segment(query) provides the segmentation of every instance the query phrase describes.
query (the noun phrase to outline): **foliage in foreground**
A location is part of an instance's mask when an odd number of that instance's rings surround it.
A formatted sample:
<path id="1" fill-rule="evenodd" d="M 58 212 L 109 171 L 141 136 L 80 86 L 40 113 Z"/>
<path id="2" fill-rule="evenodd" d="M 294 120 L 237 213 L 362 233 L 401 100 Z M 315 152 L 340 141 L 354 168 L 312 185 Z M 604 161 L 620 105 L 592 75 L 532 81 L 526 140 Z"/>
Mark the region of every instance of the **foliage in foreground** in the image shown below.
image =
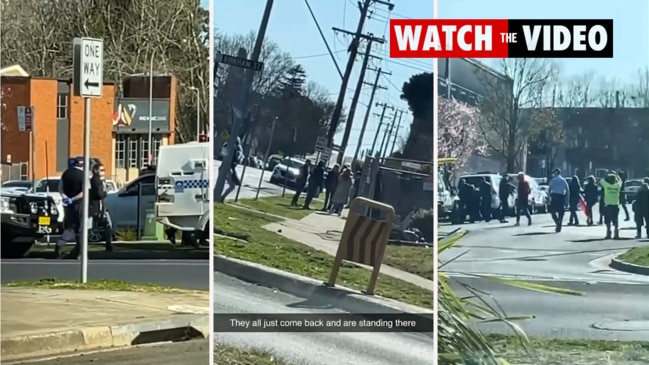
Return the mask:
<path id="1" fill-rule="evenodd" d="M 524 332 L 515 322 L 521 320 L 529 320 L 532 316 L 507 317 L 503 311 L 490 304 L 485 298 L 485 294 L 467 285 L 459 283 L 471 294 L 467 297 L 460 297 L 451 287 L 449 283 L 449 277 L 442 269 L 444 264 L 440 263 L 438 287 L 439 316 L 438 331 L 439 338 L 438 347 L 439 364 L 446 365 L 499 365 L 510 364 L 504 359 L 499 356 L 493 345 L 481 331 L 474 326 L 477 324 L 499 322 L 508 325 L 524 350 L 528 347 L 529 341 Z M 483 279 L 496 281 L 523 289 L 571 295 L 582 295 L 574 291 L 546 286 L 540 284 L 502 278 L 482 277 Z M 439 240 L 438 247 L 438 255 L 454 246 L 458 241 L 469 232 L 463 231 L 454 233 Z"/>

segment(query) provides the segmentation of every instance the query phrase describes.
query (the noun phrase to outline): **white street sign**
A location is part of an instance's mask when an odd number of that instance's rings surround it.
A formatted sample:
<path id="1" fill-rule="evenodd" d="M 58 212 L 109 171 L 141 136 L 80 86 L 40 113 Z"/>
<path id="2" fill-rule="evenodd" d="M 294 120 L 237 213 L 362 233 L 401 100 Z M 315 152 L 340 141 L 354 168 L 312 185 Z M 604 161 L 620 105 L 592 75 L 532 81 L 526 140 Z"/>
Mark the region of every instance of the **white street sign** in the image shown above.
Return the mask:
<path id="1" fill-rule="evenodd" d="M 328 146 L 327 139 L 326 137 L 325 137 L 319 136 L 321 137 L 317 137 L 315 148 L 315 151 L 317 152 L 324 153 Z"/>
<path id="2" fill-rule="evenodd" d="M 75 38 L 73 42 L 74 52 L 74 80 L 73 80 L 75 95 L 84 97 L 97 98 L 102 96 L 103 84 L 104 63 L 103 50 L 103 40 L 90 38 Z"/>
<path id="3" fill-rule="evenodd" d="M 27 109 L 23 106 L 18 106 L 17 109 L 18 129 L 21 133 L 22 132 L 26 131 L 26 126 L 25 109 Z"/>

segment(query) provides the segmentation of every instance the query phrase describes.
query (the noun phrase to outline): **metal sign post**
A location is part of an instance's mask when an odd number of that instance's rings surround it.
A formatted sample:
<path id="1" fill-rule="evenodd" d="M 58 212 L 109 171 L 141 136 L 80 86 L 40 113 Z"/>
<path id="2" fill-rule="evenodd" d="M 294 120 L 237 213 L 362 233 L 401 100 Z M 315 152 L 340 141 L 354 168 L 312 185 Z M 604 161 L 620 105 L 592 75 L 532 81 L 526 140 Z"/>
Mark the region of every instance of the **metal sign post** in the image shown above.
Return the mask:
<path id="1" fill-rule="evenodd" d="M 90 144 L 91 98 L 101 98 L 103 89 L 103 70 L 104 66 L 103 47 L 103 40 L 90 38 L 74 38 L 73 43 L 73 81 L 74 95 L 84 97 L 84 170 L 85 182 L 83 188 L 83 213 L 81 221 L 82 242 L 81 253 L 82 257 L 81 264 L 81 283 L 87 283 L 88 255 L 88 231 L 91 227 L 91 221 L 89 215 L 90 163 Z"/>
<path id="2" fill-rule="evenodd" d="M 278 118 L 276 116 L 273 120 L 270 133 L 269 141 L 262 165 L 262 169 L 256 193 L 255 200 L 259 199 L 259 194 L 260 192 L 263 179 L 265 170 L 265 165 L 268 161 L 269 158 L 272 145 L 274 134 L 276 123 Z"/>

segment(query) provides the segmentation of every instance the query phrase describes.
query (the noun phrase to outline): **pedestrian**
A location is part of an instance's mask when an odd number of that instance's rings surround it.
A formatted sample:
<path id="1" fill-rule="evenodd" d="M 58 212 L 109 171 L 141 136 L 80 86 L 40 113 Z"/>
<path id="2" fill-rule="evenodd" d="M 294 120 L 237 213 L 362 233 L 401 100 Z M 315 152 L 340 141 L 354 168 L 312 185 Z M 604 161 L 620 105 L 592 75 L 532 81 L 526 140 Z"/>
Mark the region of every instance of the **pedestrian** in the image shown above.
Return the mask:
<path id="1" fill-rule="evenodd" d="M 624 212 L 625 214 L 625 221 L 629 221 L 630 219 L 629 213 L 627 208 L 626 205 L 626 195 L 624 191 L 625 186 L 627 178 L 627 176 L 625 172 L 621 170 L 618 171 L 618 176 L 620 177 L 621 181 L 621 187 L 619 199 L 620 206 Z"/>
<path id="2" fill-rule="evenodd" d="M 604 194 L 604 190 L 600 183 L 598 183 L 599 201 L 599 225 L 602 225 L 604 221 Z"/>
<path id="3" fill-rule="evenodd" d="M 112 242 L 113 233 L 111 220 L 105 206 L 104 201 L 107 195 L 105 180 L 105 167 L 99 162 L 94 165 L 91 170 L 92 174 L 90 182 L 90 188 L 89 195 L 90 199 L 89 204 L 89 213 L 92 218 L 94 227 L 101 231 L 105 244 L 105 249 L 108 253 L 113 251 Z"/>
<path id="4" fill-rule="evenodd" d="M 303 207 L 303 209 L 310 210 L 310 205 L 314 197 L 323 189 L 324 183 L 324 179 L 325 165 L 324 161 L 319 161 L 317 165 L 313 168 L 309 176 L 307 188 L 307 193 Z"/>
<path id="5" fill-rule="evenodd" d="M 570 181 L 569 186 L 569 204 L 570 216 L 568 226 L 573 226 L 571 225 L 579 226 L 579 219 L 577 213 L 579 209 L 579 203 L 581 198 L 581 194 L 582 190 L 581 183 L 578 176 L 575 174 Z"/>
<path id="6" fill-rule="evenodd" d="M 340 174 L 338 184 L 336 190 L 333 195 L 332 200 L 332 208 L 331 212 L 337 214 L 339 217 L 342 213 L 343 208 L 347 205 L 353 185 L 352 177 L 351 172 L 348 168 L 343 168 Z"/>
<path id="7" fill-rule="evenodd" d="M 332 197 L 336 189 L 338 182 L 339 172 L 340 166 L 337 164 L 335 164 L 332 169 L 332 170 L 328 172 L 324 183 L 325 187 L 325 201 L 323 206 L 322 211 L 327 211 L 331 209 L 332 203 Z"/>
<path id="8" fill-rule="evenodd" d="M 310 170 L 311 166 L 311 160 L 306 160 L 304 164 L 299 168 L 299 172 L 296 181 L 296 190 L 291 202 L 291 206 L 298 206 L 299 200 L 301 193 L 305 190 L 308 180 Z M 288 164 L 287 167 L 288 170 Z"/>
<path id="9" fill-rule="evenodd" d="M 480 201 L 480 213 L 485 222 L 489 222 L 491 220 L 492 202 L 492 194 L 494 193 L 494 189 L 492 185 L 486 180 L 488 179 L 483 179 L 479 187 Z"/>
<path id="10" fill-rule="evenodd" d="M 227 197 L 235 188 L 241 184 L 241 182 L 238 176 L 236 169 L 239 164 L 242 163 L 245 157 L 243 151 L 241 140 L 238 136 L 234 147 L 232 160 L 229 171 L 227 173 L 226 178 L 226 182 L 228 186 L 222 194 L 221 201 L 223 202 Z M 227 144 L 228 143 L 224 143 L 222 150 L 222 154 L 228 154 Z"/>
<path id="11" fill-rule="evenodd" d="M 529 183 L 525 178 L 524 172 L 519 172 L 518 176 L 517 197 L 517 214 L 515 226 L 519 226 L 522 212 L 528 219 L 528 225 L 529 227 L 532 223 L 529 207 L 530 204 L 529 201 L 531 191 Z"/>
<path id="12" fill-rule="evenodd" d="M 562 177 L 561 170 L 557 168 L 553 170 L 553 177 L 549 183 L 551 214 L 556 226 L 555 228 L 555 232 L 561 232 L 566 203 L 570 195 L 570 189 L 566 179 Z"/>
<path id="13" fill-rule="evenodd" d="M 66 231 L 57 242 L 55 249 L 55 255 L 58 259 L 63 257 L 63 247 L 70 241 L 75 241 L 75 247 L 67 257 L 69 258 L 78 259 L 83 245 L 81 233 L 85 226 L 85 222 L 87 217 L 83 217 L 83 205 L 84 193 L 83 195 L 84 184 L 89 182 L 83 170 L 83 159 L 79 158 L 74 160 L 72 166 L 64 171 L 59 182 L 58 190 L 62 197 L 63 201 Z"/>
<path id="14" fill-rule="evenodd" d="M 636 224 L 636 239 L 640 239 L 642 236 L 641 232 L 643 225 L 645 225 L 647 238 L 649 238 L 649 178 L 645 177 L 633 203 L 632 208 L 634 213 L 634 217 Z"/>
<path id="15" fill-rule="evenodd" d="M 475 190 L 473 186 L 468 184 L 465 179 L 460 179 L 458 185 L 458 194 L 459 204 L 458 208 L 459 220 L 459 224 L 463 224 L 466 220 L 468 213 L 471 213 L 470 209 L 471 207 L 471 200 Z M 474 223 L 474 216 L 471 214 L 469 214 L 470 218 L 470 223 Z"/>
<path id="16" fill-rule="evenodd" d="M 500 203 L 500 223 L 507 223 L 506 217 L 510 210 L 509 203 L 509 197 L 514 190 L 514 186 L 510 184 L 509 179 L 509 175 L 505 172 L 500 176 L 502 176 L 501 180 L 499 184 L 499 191 L 498 191 Z"/>
<path id="17" fill-rule="evenodd" d="M 604 179 L 602 179 L 600 183 L 604 191 L 604 219 L 607 231 L 605 239 L 611 239 L 611 225 L 614 229 L 614 239 L 619 239 L 619 216 L 620 192 L 622 185 L 622 180 L 614 171 L 610 171 Z"/>
<path id="18" fill-rule="evenodd" d="M 470 202 L 470 209 L 469 211 L 471 223 L 481 220 L 481 198 L 480 191 L 478 186 L 472 184 L 468 184 L 471 189 Z"/>
<path id="19" fill-rule="evenodd" d="M 589 226 L 593 225 L 593 209 L 594 205 L 598 202 L 599 198 L 599 190 L 594 176 L 590 175 L 587 179 L 587 182 L 584 187 L 584 198 L 586 205 L 586 209 L 587 223 Z"/>

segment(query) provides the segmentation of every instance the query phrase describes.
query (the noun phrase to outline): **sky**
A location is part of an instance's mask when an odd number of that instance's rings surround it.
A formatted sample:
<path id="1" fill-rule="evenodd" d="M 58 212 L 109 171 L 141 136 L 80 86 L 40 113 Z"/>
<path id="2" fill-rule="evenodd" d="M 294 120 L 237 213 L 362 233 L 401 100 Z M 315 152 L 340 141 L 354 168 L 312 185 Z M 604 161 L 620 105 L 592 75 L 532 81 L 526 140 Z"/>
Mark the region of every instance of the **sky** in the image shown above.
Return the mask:
<path id="1" fill-rule="evenodd" d="M 275 0 L 267 32 L 267 38 L 277 43 L 282 50 L 291 54 L 305 69 L 309 80 L 317 83 L 329 90 L 332 100 L 336 100 L 340 87 L 341 79 L 312 18 L 304 0 Z M 433 71 L 433 60 L 406 59 L 389 60 L 387 18 L 433 18 L 433 0 L 392 0 L 394 8 L 391 14 L 386 7 L 378 4 L 372 6 L 372 16 L 366 22 L 364 29 L 366 33 L 372 33 L 377 37 L 387 39 L 384 45 L 373 44 L 373 54 L 383 59 L 370 61 L 371 67 L 391 72 L 392 76 L 382 76 L 378 84 L 388 89 L 376 91 L 374 102 L 387 103 L 405 111 L 401 123 L 400 136 L 407 136 L 408 128 L 412 120 L 407 104 L 400 99 L 400 91 L 403 84 L 413 75 Z M 334 33 L 332 27 L 354 31 L 359 19 L 359 13 L 356 0 L 308 0 L 311 6 L 342 71 L 347 63 L 346 50 L 351 39 L 348 35 Z M 227 34 L 245 34 L 251 31 L 257 32 L 264 8 L 266 0 L 214 0 L 215 27 Z M 364 86 L 355 115 L 346 155 L 353 155 L 357 145 L 361 127 L 372 87 Z M 381 111 L 379 107 L 373 107 L 366 131 L 360 149 L 370 148 L 377 129 L 379 117 L 372 115 Z M 345 107 L 348 111 L 358 78 L 361 62 L 359 57 L 349 82 L 345 100 Z M 374 72 L 368 71 L 365 76 L 365 82 L 372 83 L 376 77 Z M 341 143 L 342 132 L 336 136 L 335 143 Z M 391 112 L 388 108 L 385 116 L 391 116 Z"/>
<path id="2" fill-rule="evenodd" d="M 565 59 L 556 61 L 565 79 L 577 78 L 587 72 L 592 72 L 598 77 L 604 77 L 631 83 L 640 68 L 649 67 L 649 0 L 547 0 L 543 1 L 491 0 L 438 0 L 438 17 L 442 18 L 543 19 L 561 18 L 568 19 L 574 18 L 589 19 L 614 19 L 614 59 Z M 480 60 L 489 65 L 497 65 L 498 60 Z"/>

